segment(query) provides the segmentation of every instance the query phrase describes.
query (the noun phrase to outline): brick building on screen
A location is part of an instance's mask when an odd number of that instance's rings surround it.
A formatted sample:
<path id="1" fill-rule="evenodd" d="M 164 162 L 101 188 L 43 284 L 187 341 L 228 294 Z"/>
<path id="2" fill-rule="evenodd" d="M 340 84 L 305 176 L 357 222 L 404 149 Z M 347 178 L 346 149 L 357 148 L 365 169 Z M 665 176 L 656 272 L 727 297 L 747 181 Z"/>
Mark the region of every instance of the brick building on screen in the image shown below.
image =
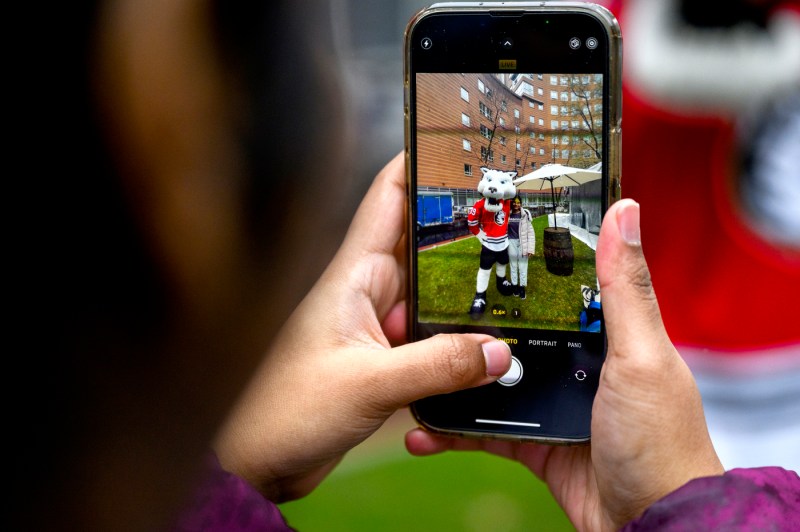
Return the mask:
<path id="1" fill-rule="evenodd" d="M 521 176 L 545 164 L 554 162 L 586 169 L 601 160 L 602 96 L 602 78 L 587 74 L 421 74 L 417 76 L 418 188 L 423 190 L 452 193 L 456 208 L 471 205 L 479 198 L 475 188 L 481 176 L 480 166 L 516 172 Z M 546 194 L 529 193 L 521 194 L 524 203 L 528 208 L 550 203 L 549 188 Z"/>

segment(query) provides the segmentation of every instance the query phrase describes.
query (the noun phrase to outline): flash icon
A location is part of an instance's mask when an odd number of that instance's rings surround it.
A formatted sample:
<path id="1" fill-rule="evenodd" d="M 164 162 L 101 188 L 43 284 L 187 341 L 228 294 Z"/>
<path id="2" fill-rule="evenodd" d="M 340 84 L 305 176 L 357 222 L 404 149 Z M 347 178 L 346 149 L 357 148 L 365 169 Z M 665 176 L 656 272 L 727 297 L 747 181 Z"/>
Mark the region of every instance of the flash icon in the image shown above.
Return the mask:
<path id="1" fill-rule="evenodd" d="M 596 49 L 598 45 L 598 41 L 597 39 L 593 37 L 589 37 L 586 41 L 586 45 L 588 49 L 592 50 Z"/>

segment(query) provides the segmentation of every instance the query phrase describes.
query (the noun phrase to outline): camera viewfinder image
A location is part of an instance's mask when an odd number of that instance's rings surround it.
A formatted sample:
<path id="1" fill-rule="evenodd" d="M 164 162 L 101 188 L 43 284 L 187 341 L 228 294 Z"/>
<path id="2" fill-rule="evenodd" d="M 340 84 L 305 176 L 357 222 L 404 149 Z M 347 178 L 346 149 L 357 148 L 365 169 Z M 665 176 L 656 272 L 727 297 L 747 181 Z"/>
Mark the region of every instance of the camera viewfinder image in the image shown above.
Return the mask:
<path id="1" fill-rule="evenodd" d="M 421 73 L 416 75 L 416 144 L 417 148 L 416 201 L 412 207 L 416 213 L 418 321 L 435 324 L 485 325 L 550 330 L 597 332 L 601 331 L 602 309 L 595 268 L 595 252 L 602 214 L 603 78 L 600 74 Z"/>

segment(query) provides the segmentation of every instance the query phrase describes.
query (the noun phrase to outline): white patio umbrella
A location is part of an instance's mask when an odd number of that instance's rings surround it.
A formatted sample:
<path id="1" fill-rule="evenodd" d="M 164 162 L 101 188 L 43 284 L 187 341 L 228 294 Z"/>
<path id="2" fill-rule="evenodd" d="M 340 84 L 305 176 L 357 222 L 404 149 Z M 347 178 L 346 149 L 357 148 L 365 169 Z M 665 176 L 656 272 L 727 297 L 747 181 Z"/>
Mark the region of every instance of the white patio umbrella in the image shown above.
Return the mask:
<path id="1" fill-rule="evenodd" d="M 583 169 L 566 166 L 556 163 L 547 164 L 513 181 L 518 191 L 542 191 L 548 182 L 550 184 L 554 213 L 553 219 L 556 226 L 554 188 L 578 186 L 600 178 L 603 173 L 598 169 Z M 599 167 L 597 164 L 591 168 Z"/>

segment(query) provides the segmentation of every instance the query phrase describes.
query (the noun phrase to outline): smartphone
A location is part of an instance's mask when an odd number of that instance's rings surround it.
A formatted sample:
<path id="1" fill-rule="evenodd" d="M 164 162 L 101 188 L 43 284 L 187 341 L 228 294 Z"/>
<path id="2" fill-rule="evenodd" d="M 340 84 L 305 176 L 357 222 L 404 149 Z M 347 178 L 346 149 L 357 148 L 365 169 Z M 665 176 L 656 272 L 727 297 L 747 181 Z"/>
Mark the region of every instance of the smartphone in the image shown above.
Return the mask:
<path id="1" fill-rule="evenodd" d="M 486 3 L 435 3 L 416 14 L 406 26 L 404 58 L 409 282 L 408 329 L 412 341 L 443 333 L 483 332 L 505 341 L 512 350 L 512 368 L 494 384 L 419 400 L 410 406 L 418 423 L 428 430 L 449 435 L 566 444 L 590 441 L 591 410 L 606 352 L 606 335 L 595 265 L 595 248 L 603 215 L 620 194 L 621 80 L 621 37 L 617 21 L 608 10 L 595 4 L 558 2 Z"/>

